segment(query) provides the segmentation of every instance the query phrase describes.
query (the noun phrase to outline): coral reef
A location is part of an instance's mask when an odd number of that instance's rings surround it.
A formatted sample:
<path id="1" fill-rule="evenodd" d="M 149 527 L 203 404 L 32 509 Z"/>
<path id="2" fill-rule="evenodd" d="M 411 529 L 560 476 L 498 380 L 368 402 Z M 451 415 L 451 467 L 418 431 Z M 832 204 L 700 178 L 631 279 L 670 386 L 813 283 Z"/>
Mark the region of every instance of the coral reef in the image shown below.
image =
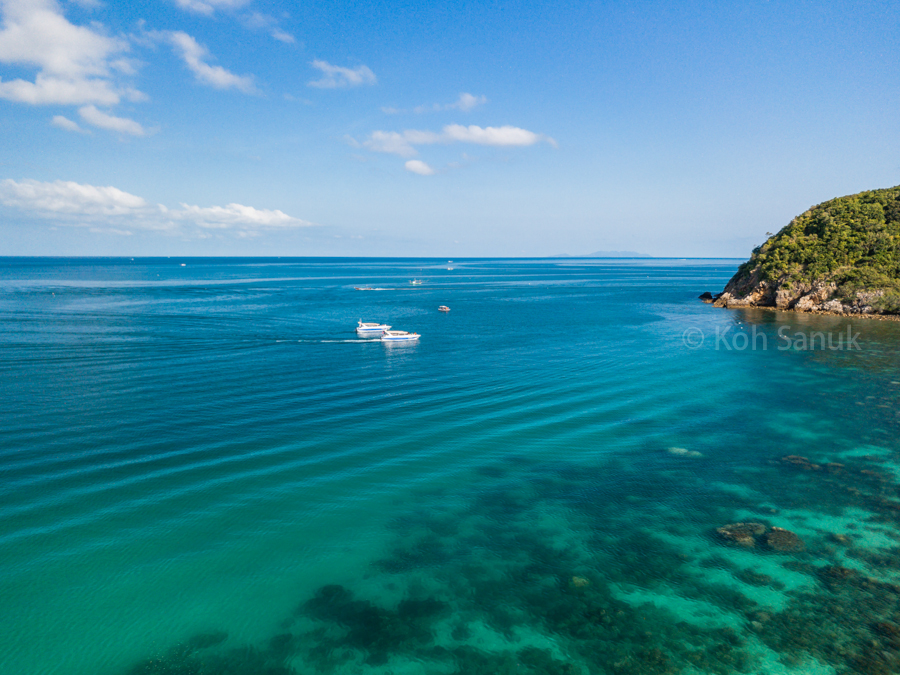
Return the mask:
<path id="1" fill-rule="evenodd" d="M 232 646 L 224 634 L 197 635 L 160 656 L 137 663 L 128 675 L 311 675 L 343 672 L 384 673 L 417 663 L 420 671 L 445 674 L 664 675 L 701 672 L 722 675 L 757 671 L 760 649 L 772 649 L 787 667 L 801 672 L 811 660 L 830 666 L 839 674 L 881 675 L 900 671 L 900 587 L 893 579 L 900 571 L 900 487 L 880 457 L 807 458 L 793 453 L 759 464 L 757 471 L 740 473 L 747 497 L 718 489 L 704 476 L 705 462 L 690 465 L 698 473 L 666 468 L 664 454 L 658 467 L 607 466 L 604 499 L 596 500 L 589 474 L 571 466 L 518 463 L 509 472 L 495 468 L 482 474 L 493 487 L 475 489 L 464 507 L 412 509 L 394 523 L 395 546 L 371 565 L 372 578 L 325 585 L 299 601 L 292 616 L 281 617 L 282 630 L 261 645 Z M 766 519 L 811 504 L 836 515 L 853 508 L 869 514 L 866 521 L 847 524 L 849 532 L 802 529 L 803 537 Z M 640 600 L 648 594 L 703 606 L 720 618 L 704 624 L 670 606 Z M 873 527 L 898 544 L 888 548 L 865 547 L 860 532 Z M 775 593 L 783 600 L 771 607 L 759 599 Z M 764 504 L 749 497 L 755 493 L 767 495 Z M 747 565 L 751 557 L 766 568 Z"/>

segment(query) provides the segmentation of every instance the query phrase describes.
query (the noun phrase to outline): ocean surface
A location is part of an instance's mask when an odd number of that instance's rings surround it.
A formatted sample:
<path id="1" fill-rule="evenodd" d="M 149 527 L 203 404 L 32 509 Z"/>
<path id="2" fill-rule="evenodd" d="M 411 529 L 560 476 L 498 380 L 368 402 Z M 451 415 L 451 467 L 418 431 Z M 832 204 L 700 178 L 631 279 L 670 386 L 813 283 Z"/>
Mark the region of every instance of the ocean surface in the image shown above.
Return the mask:
<path id="1" fill-rule="evenodd" d="M 715 309 L 696 300 L 701 291 L 721 291 L 740 260 L 46 259 L 3 258 L 0 269 L 0 673 L 13 675 L 570 674 L 891 673 L 900 669 L 900 322 Z M 354 334 L 359 319 L 421 333 L 418 343 L 387 345 Z"/>

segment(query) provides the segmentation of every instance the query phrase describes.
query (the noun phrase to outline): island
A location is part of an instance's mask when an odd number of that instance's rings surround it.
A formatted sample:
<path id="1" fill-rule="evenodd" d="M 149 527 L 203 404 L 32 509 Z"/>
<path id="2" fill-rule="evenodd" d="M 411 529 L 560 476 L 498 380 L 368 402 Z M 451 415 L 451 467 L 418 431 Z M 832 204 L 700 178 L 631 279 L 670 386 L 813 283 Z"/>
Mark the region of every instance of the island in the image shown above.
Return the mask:
<path id="1" fill-rule="evenodd" d="M 742 264 L 720 294 L 703 293 L 699 298 L 718 307 L 767 307 L 795 311 L 882 317 L 900 314 L 900 186 L 873 190 L 829 200 L 807 210 L 753 251 L 749 260 Z"/>

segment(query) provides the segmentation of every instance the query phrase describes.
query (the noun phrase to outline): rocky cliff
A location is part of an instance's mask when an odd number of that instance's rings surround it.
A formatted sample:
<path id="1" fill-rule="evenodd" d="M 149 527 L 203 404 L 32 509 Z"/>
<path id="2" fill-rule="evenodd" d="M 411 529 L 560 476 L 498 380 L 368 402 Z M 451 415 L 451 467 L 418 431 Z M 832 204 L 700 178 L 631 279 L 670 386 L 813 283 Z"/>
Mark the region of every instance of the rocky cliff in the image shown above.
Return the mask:
<path id="1" fill-rule="evenodd" d="M 700 297 L 718 307 L 738 307 L 759 306 L 806 312 L 826 312 L 844 314 L 900 314 L 900 186 L 833 199 L 815 206 L 793 219 L 791 223 L 754 250 L 749 260 L 742 265 L 720 295 L 705 295 Z"/>

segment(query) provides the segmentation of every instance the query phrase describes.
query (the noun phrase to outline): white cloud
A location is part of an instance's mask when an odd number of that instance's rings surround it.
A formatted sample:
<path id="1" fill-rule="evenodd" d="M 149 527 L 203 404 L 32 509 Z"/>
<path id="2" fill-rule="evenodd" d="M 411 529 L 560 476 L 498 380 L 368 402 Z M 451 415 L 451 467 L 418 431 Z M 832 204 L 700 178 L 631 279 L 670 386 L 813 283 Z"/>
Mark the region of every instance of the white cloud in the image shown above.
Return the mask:
<path id="1" fill-rule="evenodd" d="M 170 231 L 189 236 L 202 236 L 203 231 L 211 229 L 231 229 L 239 236 L 251 236 L 261 230 L 306 227 L 315 224 L 292 216 L 276 209 L 260 209 L 236 203 L 220 206 L 203 207 L 181 203 L 181 209 L 170 209 L 160 204 L 152 205 L 142 198 L 110 186 L 96 186 L 68 181 L 43 182 L 27 179 L 18 182 L 11 179 L 0 180 L 0 204 L 42 216 L 52 216 L 55 222 L 123 233 L 131 233 L 125 228 Z"/>
<path id="2" fill-rule="evenodd" d="M 146 135 L 145 129 L 137 122 L 127 118 L 117 117 L 98 110 L 94 105 L 81 107 L 78 112 L 84 121 L 96 127 L 134 136 L 142 136 Z"/>
<path id="3" fill-rule="evenodd" d="M 377 79 L 373 71 L 366 66 L 362 65 L 354 69 L 347 68 L 333 65 L 321 60 L 315 60 L 310 64 L 324 74 L 320 80 L 309 81 L 308 86 L 320 88 L 339 88 L 357 86 L 365 84 L 375 84 Z"/>
<path id="4" fill-rule="evenodd" d="M 96 186 L 68 181 L 41 182 L 28 179 L 18 182 L 11 179 L 0 180 L 0 203 L 24 210 L 63 214 L 116 216 L 129 215 L 145 211 L 149 206 L 144 199 L 110 186 Z"/>
<path id="5" fill-rule="evenodd" d="M 279 210 L 260 209 L 235 203 L 224 206 L 202 207 L 182 204 L 182 210 L 169 212 L 173 217 L 194 222 L 201 227 L 210 228 L 237 228 L 241 229 L 266 228 L 276 228 L 310 226 L 312 223 L 292 217 Z"/>
<path id="6" fill-rule="evenodd" d="M 87 130 L 83 129 L 75 122 L 61 115 L 55 115 L 51 121 L 51 125 L 64 130 L 82 133 L 89 133 Z"/>
<path id="7" fill-rule="evenodd" d="M 434 104 L 430 106 L 417 106 L 414 110 L 415 113 L 435 112 L 450 110 L 459 110 L 463 112 L 470 111 L 479 105 L 487 103 L 487 98 L 483 95 L 477 96 L 467 93 L 461 93 L 457 101 L 449 104 Z"/>
<path id="8" fill-rule="evenodd" d="M 544 138 L 542 135 L 523 129 L 511 126 L 493 127 L 487 127 L 483 128 L 476 125 L 465 126 L 459 125 L 449 125 L 444 127 L 443 132 L 448 140 L 491 146 L 528 146 L 536 144 Z"/>
<path id="9" fill-rule="evenodd" d="M 0 4 L 3 20 L 0 36 L 0 63 L 38 68 L 34 82 L 22 79 L 0 82 L 0 98 L 34 105 L 51 104 L 83 105 L 88 103 L 113 105 L 119 102 L 122 91 L 113 78 L 113 56 L 127 51 L 129 47 L 126 41 L 103 34 L 102 28 L 95 24 L 91 28 L 74 25 L 67 20 L 55 0 L 3 0 Z"/>
<path id="10" fill-rule="evenodd" d="M 216 10 L 230 10 L 237 9 L 244 6 L 250 2 L 250 0 L 176 0 L 176 4 L 181 8 L 188 11 L 209 16 L 213 14 Z"/>
<path id="11" fill-rule="evenodd" d="M 405 163 L 406 170 L 424 176 L 433 175 L 436 171 L 426 163 L 420 160 L 410 160 Z"/>
<path id="12" fill-rule="evenodd" d="M 195 41 L 193 37 L 181 31 L 173 31 L 165 34 L 178 54 L 200 82 L 219 89 L 237 89 L 245 93 L 257 93 L 252 76 L 238 76 L 220 66 L 211 66 L 204 60 L 208 55 L 208 50 Z"/>
<path id="13" fill-rule="evenodd" d="M 556 147 L 556 143 L 552 138 L 513 126 L 491 127 L 448 125 L 439 133 L 429 131 L 409 130 L 398 132 L 375 131 L 361 144 L 372 151 L 396 154 L 402 157 L 410 157 L 418 154 L 415 145 L 446 144 L 458 142 L 492 146 L 529 146 L 544 141 Z"/>

